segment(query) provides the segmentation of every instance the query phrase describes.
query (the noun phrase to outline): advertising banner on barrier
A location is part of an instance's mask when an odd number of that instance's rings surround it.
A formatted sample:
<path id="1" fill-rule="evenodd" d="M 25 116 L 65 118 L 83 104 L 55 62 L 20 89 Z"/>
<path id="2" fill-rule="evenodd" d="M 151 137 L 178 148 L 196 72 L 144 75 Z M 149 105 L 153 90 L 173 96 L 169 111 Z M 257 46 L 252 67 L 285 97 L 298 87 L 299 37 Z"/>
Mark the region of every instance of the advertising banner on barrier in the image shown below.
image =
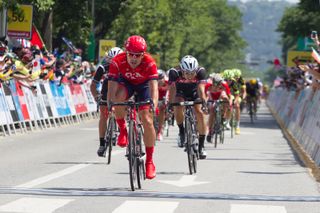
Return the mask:
<path id="1" fill-rule="evenodd" d="M 91 93 L 90 88 L 91 81 L 89 81 L 87 82 L 81 86 L 86 96 L 86 100 L 88 108 L 88 111 L 93 112 L 95 112 L 97 109 L 97 105 L 94 99 L 94 98 Z"/>
<path id="2" fill-rule="evenodd" d="M 75 107 L 75 105 L 73 101 L 73 97 L 71 93 L 71 90 L 69 85 L 65 85 L 64 90 L 65 96 L 71 111 L 72 116 L 73 115 L 76 115 L 77 113 Z"/>
<path id="3" fill-rule="evenodd" d="M 1 125 L 8 124 L 12 124 L 13 122 L 8 105 L 6 101 L 5 95 L 1 87 L 0 90 L 0 123 Z"/>
<path id="4" fill-rule="evenodd" d="M 75 109 L 78 114 L 88 112 L 88 109 L 86 105 L 86 99 L 84 94 L 82 90 L 80 85 L 78 84 L 70 84 L 70 88 L 73 99 L 73 104 L 74 102 Z"/>
<path id="5" fill-rule="evenodd" d="M 19 116 L 20 121 L 29 120 L 30 118 L 27 108 L 24 98 L 23 93 L 20 87 L 14 80 L 10 80 L 10 88 L 11 92 L 14 102 L 15 105 Z"/>
<path id="6" fill-rule="evenodd" d="M 11 93 L 11 91 L 9 87 L 7 85 L 3 84 L 3 89 L 10 112 L 11 116 L 13 120 L 13 122 L 17 122 L 20 121 L 18 111 L 15 104 L 14 103 L 13 97 Z M 23 120 L 23 118 L 22 113 L 20 108 L 21 116 L 21 120 Z"/>
<path id="7" fill-rule="evenodd" d="M 41 107 L 39 105 L 38 101 L 37 101 L 35 96 L 29 88 L 22 87 L 24 88 L 22 88 L 26 101 L 26 102 L 29 112 L 31 112 L 33 117 L 31 117 L 31 113 L 30 114 L 31 120 L 39 120 L 44 118 L 44 116 Z"/>
<path id="8" fill-rule="evenodd" d="M 40 84 L 40 88 L 39 92 L 41 89 L 42 96 L 47 110 L 49 117 L 58 117 L 58 113 L 56 108 L 55 106 L 54 99 L 52 95 L 50 87 L 48 82 L 42 82 L 44 83 Z"/>
<path id="9" fill-rule="evenodd" d="M 42 113 L 42 117 L 40 118 L 49 118 L 49 114 L 48 114 L 47 110 L 43 97 L 40 86 L 40 84 L 38 81 L 36 84 L 37 90 L 37 94 L 34 96 L 36 100 L 36 104 L 39 112 L 40 114 L 41 112 L 40 117 Z"/>
<path id="10" fill-rule="evenodd" d="M 64 85 L 57 86 L 55 83 L 51 82 L 49 84 L 51 90 L 52 96 L 53 96 L 56 108 L 59 115 L 60 116 L 66 116 L 71 114 L 71 112 L 66 99 L 64 95 L 63 89 L 64 91 Z"/>

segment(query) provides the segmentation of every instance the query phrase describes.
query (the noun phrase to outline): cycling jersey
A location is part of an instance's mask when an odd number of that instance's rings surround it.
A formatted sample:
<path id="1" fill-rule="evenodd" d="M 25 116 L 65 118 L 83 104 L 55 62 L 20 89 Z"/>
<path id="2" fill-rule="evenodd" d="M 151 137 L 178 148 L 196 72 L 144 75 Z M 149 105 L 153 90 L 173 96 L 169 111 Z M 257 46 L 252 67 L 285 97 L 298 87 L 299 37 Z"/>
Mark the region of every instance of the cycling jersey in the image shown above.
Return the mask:
<path id="1" fill-rule="evenodd" d="M 228 82 L 223 81 L 218 87 L 216 86 L 212 87 L 213 85 L 212 81 L 211 80 L 207 80 L 209 81 L 206 84 L 205 89 L 206 93 L 209 92 L 212 100 L 218 100 L 221 96 L 222 92 L 226 92 L 224 93 L 229 96 L 231 95 L 230 89 L 227 83 Z"/>
<path id="2" fill-rule="evenodd" d="M 252 84 L 249 83 L 251 82 L 246 82 L 246 91 L 247 95 L 249 95 L 253 97 L 254 97 L 258 96 L 259 92 L 259 87 L 258 83 Z"/>
<path id="3" fill-rule="evenodd" d="M 234 79 L 231 79 L 229 83 L 229 86 L 231 90 L 232 94 L 237 95 L 239 95 L 241 90 L 241 88 L 245 86 L 245 83 L 242 77 L 241 76 L 238 80 Z"/>
<path id="4" fill-rule="evenodd" d="M 109 68 L 108 78 L 114 81 L 118 81 L 120 77 L 124 79 L 128 82 L 133 85 L 137 85 L 141 84 L 150 80 L 157 80 L 158 78 L 157 68 L 156 64 L 154 60 L 149 54 L 145 53 L 141 62 L 138 67 L 134 68 L 133 68 L 128 64 L 125 52 L 119 54 L 113 58 Z"/>
<path id="5" fill-rule="evenodd" d="M 165 99 L 168 89 L 168 80 L 165 80 L 165 81 L 164 85 L 160 85 L 159 83 L 158 87 L 159 95 L 159 100 L 161 100 Z"/>
<path id="6" fill-rule="evenodd" d="M 202 83 L 206 83 L 207 75 L 206 69 L 202 67 L 198 67 L 196 71 L 196 75 L 194 79 L 189 80 L 189 79 L 184 78 L 183 73 L 180 67 L 174 67 L 176 68 L 171 68 L 169 71 L 169 85 L 173 84 L 174 83 L 176 87 L 176 96 L 184 98 L 186 100 L 195 100 L 199 98 L 198 91 L 198 84 Z"/>

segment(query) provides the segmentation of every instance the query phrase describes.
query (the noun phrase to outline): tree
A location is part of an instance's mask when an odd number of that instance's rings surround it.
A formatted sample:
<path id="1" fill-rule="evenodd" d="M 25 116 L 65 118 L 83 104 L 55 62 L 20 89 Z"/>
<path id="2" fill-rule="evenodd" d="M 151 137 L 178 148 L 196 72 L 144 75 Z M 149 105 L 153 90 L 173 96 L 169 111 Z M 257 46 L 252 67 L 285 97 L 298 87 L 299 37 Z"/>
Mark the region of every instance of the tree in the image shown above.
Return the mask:
<path id="1" fill-rule="evenodd" d="M 199 59 L 201 65 L 206 67 L 211 71 L 217 71 L 235 64 L 235 60 L 239 60 L 243 56 L 240 50 L 244 47 L 244 43 L 239 34 L 241 27 L 241 15 L 238 9 L 234 7 L 228 6 L 225 0 L 218 1 L 184 0 L 178 0 L 174 1 L 166 0 L 154 0 L 150 1 L 137 0 L 133 1 L 127 1 L 122 6 L 120 10 L 120 15 L 113 21 L 111 29 L 105 36 L 111 38 L 116 38 L 118 43 L 122 44 L 129 35 L 136 34 L 142 35 L 147 41 L 149 46 L 148 51 L 154 54 L 160 54 L 161 60 L 161 68 L 166 69 L 176 65 L 181 57 L 189 53 Z"/>
<path id="2" fill-rule="evenodd" d="M 319 1 L 315 0 L 309 1 L 311 0 L 301 0 L 299 4 L 296 6 L 286 9 L 285 13 L 282 18 L 278 26 L 278 31 L 282 33 L 283 55 L 286 56 L 286 52 L 290 49 L 294 48 L 297 41 L 298 37 L 306 37 L 310 36 L 312 30 L 320 31 L 320 6 Z"/>

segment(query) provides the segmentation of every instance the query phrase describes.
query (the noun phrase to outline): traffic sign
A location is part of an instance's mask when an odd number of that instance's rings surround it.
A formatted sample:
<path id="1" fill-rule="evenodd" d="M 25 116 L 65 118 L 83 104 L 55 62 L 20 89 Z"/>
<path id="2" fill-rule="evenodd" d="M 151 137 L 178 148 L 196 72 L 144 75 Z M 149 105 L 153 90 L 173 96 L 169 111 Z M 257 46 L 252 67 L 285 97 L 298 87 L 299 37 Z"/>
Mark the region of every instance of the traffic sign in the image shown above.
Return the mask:
<path id="1" fill-rule="evenodd" d="M 299 62 L 299 64 L 303 64 L 308 63 L 313 61 L 313 59 L 311 53 L 312 52 L 304 51 L 288 51 L 287 58 L 287 66 L 290 67 L 296 66 L 296 63 L 294 62 Z"/>
<path id="2" fill-rule="evenodd" d="M 7 35 L 10 37 L 15 38 L 19 38 L 30 39 L 31 37 L 33 18 L 33 6 L 31 5 L 20 5 L 20 9 L 22 10 L 22 13 L 20 14 L 10 9 L 8 9 L 7 16 L 8 16 Z"/>
<path id="3" fill-rule="evenodd" d="M 106 52 L 111 49 L 111 48 L 116 46 L 116 41 L 114 40 L 105 40 L 101 39 L 103 40 L 99 40 L 99 61 L 101 61 L 103 57 L 104 57 Z"/>

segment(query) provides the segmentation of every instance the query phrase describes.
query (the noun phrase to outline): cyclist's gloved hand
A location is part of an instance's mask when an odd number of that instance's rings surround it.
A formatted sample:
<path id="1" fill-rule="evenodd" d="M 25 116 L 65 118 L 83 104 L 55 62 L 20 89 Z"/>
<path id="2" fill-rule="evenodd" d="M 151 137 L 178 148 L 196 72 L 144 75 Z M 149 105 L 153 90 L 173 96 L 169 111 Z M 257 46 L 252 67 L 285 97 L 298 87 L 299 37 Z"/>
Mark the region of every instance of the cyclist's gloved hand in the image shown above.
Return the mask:
<path id="1" fill-rule="evenodd" d="M 107 100 L 107 104 L 108 112 L 111 112 L 112 110 L 113 104 L 112 106 L 113 102 L 109 100 L 108 102 Z"/>
<path id="2" fill-rule="evenodd" d="M 202 107 L 201 108 L 204 113 L 207 114 L 209 113 L 208 105 L 206 101 L 204 100 L 203 99 Z"/>
<path id="3" fill-rule="evenodd" d="M 151 98 L 150 100 L 150 112 L 155 113 L 156 111 L 153 100 Z"/>
<path id="4" fill-rule="evenodd" d="M 101 99 L 101 95 L 96 95 L 98 96 L 94 96 L 96 97 L 94 98 L 97 103 L 99 103 L 99 102 Z"/>
<path id="5" fill-rule="evenodd" d="M 172 114 L 173 112 L 173 107 L 169 102 L 168 107 L 168 113 Z"/>

